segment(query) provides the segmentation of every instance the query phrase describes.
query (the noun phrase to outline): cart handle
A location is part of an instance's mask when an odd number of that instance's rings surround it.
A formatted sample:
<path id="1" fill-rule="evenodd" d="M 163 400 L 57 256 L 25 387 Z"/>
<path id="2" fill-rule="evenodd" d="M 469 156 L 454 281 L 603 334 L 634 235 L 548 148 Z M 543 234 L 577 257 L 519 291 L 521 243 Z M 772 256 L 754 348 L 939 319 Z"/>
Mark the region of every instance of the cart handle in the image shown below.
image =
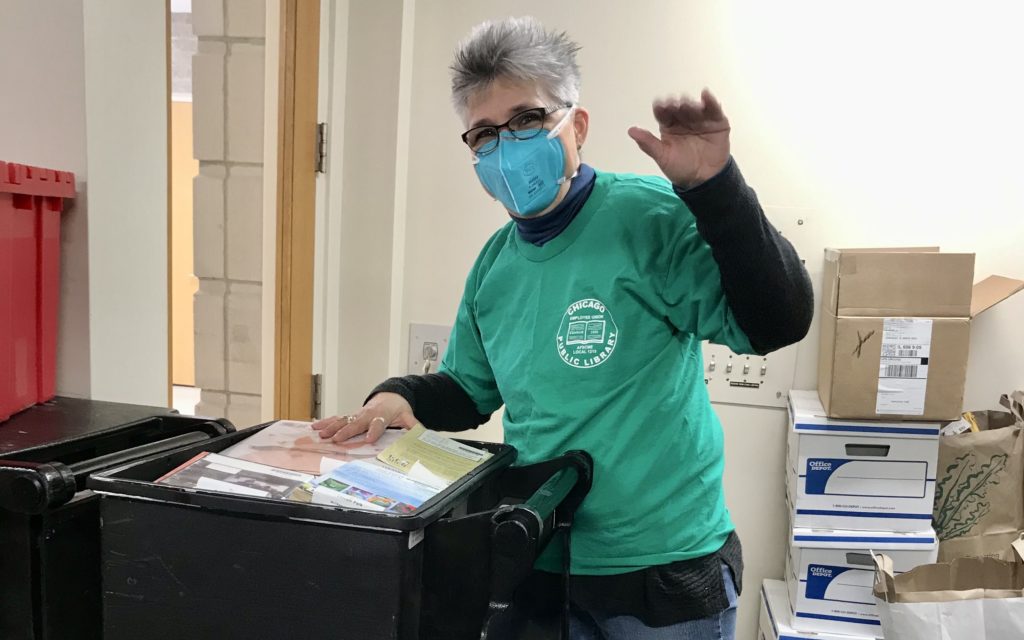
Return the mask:
<path id="1" fill-rule="evenodd" d="M 90 474 L 101 469 L 181 446 L 200 442 L 210 439 L 205 432 L 193 431 L 68 465 L 58 462 L 43 463 L 8 460 L 0 460 L 0 508 L 14 512 L 35 515 L 64 504 L 71 500 Z"/>
<path id="2" fill-rule="evenodd" d="M 70 501 L 77 491 L 75 476 L 67 466 L 59 462 L 49 463 L 39 463 L 5 460 L 0 460 L 0 508 L 15 512 L 33 515 L 41 513 L 51 506 L 56 506 Z"/>
<path id="3" fill-rule="evenodd" d="M 526 489 L 548 474 L 548 478 L 520 504 L 502 506 L 492 515 L 490 600 L 481 633 L 480 640 L 502 640 L 513 637 L 512 607 L 515 591 L 532 572 L 535 560 L 558 529 L 565 529 L 563 557 L 564 588 L 568 590 L 569 552 L 568 536 L 575 512 L 591 487 L 593 470 L 593 459 L 586 452 L 574 450 L 548 462 L 506 470 L 505 489 Z M 563 620 L 563 635 L 567 636 L 567 608 Z"/>
<path id="4" fill-rule="evenodd" d="M 170 449 L 206 441 L 210 439 L 210 435 L 201 431 L 191 431 L 160 440 L 146 443 L 127 449 L 110 453 L 69 465 L 69 467 L 77 480 L 84 486 L 84 480 L 91 474 L 104 469 L 123 464 L 151 455 L 161 453 Z"/>
<path id="5" fill-rule="evenodd" d="M 550 478 L 522 504 L 533 509 L 541 518 L 546 520 L 567 497 L 576 484 L 579 478 L 579 471 L 574 467 L 567 467 L 557 472 Z"/>
<path id="6" fill-rule="evenodd" d="M 560 457 L 545 462 L 507 470 L 503 482 L 506 495 L 520 497 L 532 490 L 521 504 L 499 506 L 492 516 L 492 537 L 503 546 L 515 539 L 521 548 L 520 552 L 535 553 L 546 545 L 556 529 L 570 527 L 576 510 L 592 485 L 593 463 L 591 456 L 584 451 L 572 450 Z"/>

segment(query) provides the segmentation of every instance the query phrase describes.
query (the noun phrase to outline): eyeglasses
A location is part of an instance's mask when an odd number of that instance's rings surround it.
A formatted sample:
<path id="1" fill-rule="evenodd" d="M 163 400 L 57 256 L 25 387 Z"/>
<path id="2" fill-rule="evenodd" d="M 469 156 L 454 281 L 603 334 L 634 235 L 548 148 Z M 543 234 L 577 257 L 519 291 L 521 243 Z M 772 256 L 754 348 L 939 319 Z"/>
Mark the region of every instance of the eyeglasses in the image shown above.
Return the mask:
<path id="1" fill-rule="evenodd" d="M 472 128 L 461 135 L 463 142 L 478 155 L 485 155 L 497 148 L 500 130 L 507 129 L 515 139 L 524 140 L 537 136 L 543 129 L 543 125 L 547 116 L 562 109 L 571 107 L 571 104 L 564 104 L 553 108 L 539 107 L 525 110 L 515 115 L 505 123 L 498 125 L 489 125 Z"/>

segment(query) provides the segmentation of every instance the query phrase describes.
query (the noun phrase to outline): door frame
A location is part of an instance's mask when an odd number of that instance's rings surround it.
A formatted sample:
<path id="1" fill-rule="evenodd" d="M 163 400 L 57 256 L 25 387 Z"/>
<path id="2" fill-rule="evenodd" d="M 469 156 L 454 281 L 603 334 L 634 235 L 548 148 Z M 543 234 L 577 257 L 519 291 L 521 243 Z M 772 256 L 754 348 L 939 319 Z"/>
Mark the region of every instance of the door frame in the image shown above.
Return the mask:
<path id="1" fill-rule="evenodd" d="M 320 0 L 279 0 L 280 16 L 277 105 L 276 168 L 276 215 L 274 301 L 273 417 L 285 419 L 311 419 L 313 410 L 313 304 L 316 204 L 316 170 L 320 32 Z"/>

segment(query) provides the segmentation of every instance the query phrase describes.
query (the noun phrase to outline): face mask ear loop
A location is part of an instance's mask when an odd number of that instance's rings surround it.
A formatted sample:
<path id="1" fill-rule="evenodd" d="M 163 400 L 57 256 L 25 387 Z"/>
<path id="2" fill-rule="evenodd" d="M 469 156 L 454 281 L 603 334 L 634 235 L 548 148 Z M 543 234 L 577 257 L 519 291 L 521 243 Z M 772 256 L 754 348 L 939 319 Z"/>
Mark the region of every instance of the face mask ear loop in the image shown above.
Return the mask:
<path id="1" fill-rule="evenodd" d="M 557 136 L 568 121 L 576 109 L 576 105 L 571 105 L 568 112 L 566 114 L 552 129 L 546 136 L 550 140 Z"/>
<path id="2" fill-rule="evenodd" d="M 570 106 L 568 113 L 558 122 L 546 136 L 548 140 L 552 140 L 557 136 L 568 121 L 576 109 L 576 104 Z M 567 177 L 563 175 L 556 183 L 560 185 L 569 180 L 571 180 L 578 176 L 579 172 L 579 165 L 572 175 Z"/>
<path id="3" fill-rule="evenodd" d="M 560 178 L 557 182 L 558 185 L 562 184 L 568 180 L 572 180 L 576 178 L 579 174 L 578 166 L 571 176 L 566 177 L 564 176 Z"/>
<path id="4" fill-rule="evenodd" d="M 503 158 L 503 144 L 499 136 L 499 140 L 498 147 L 496 151 L 498 154 L 498 162 L 499 172 L 507 190 L 512 200 L 513 206 L 513 210 L 518 213 L 520 211 L 518 203 L 516 200 L 515 193 L 508 181 L 504 167 Z"/>

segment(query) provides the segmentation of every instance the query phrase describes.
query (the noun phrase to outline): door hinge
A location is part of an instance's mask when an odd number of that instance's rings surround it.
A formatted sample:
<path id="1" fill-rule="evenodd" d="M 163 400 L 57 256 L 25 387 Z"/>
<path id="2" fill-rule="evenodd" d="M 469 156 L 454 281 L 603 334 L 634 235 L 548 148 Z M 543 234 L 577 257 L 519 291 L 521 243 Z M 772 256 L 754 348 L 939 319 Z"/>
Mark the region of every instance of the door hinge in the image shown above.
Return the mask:
<path id="1" fill-rule="evenodd" d="M 316 173 L 326 173 L 327 142 L 327 125 L 325 122 L 317 123 L 316 165 Z"/>
<path id="2" fill-rule="evenodd" d="M 313 374 L 311 388 L 311 417 L 316 420 L 321 418 L 322 402 L 322 374 Z"/>

